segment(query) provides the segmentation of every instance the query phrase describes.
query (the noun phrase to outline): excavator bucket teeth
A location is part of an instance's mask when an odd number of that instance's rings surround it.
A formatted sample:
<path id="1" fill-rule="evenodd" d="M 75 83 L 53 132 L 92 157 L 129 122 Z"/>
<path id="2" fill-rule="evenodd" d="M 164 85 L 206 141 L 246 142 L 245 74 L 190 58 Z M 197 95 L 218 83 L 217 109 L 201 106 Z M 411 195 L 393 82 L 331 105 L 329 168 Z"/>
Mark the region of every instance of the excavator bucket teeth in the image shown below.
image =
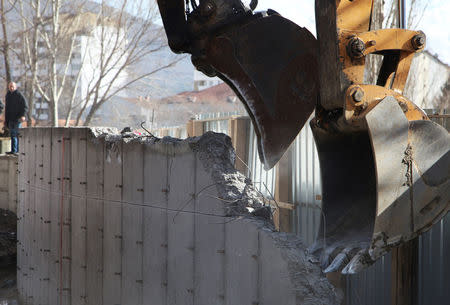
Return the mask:
<path id="1" fill-rule="evenodd" d="M 320 256 L 322 265 L 326 272 L 339 271 L 346 273 L 355 273 L 368 266 L 395 246 L 414 238 L 428 229 L 450 210 L 450 135 L 444 128 L 428 120 L 409 122 L 394 97 L 387 97 L 365 116 L 368 130 L 355 133 L 329 132 L 311 123 L 317 145 L 323 179 L 323 208 L 324 218 L 316 242 L 310 250 Z"/>
<path id="2" fill-rule="evenodd" d="M 252 120 L 258 139 L 259 156 L 266 169 L 272 168 L 282 156 L 310 116 L 316 106 L 318 93 L 317 42 L 313 35 L 307 30 L 276 14 L 268 16 L 255 18 L 245 24 L 234 26 L 228 30 L 210 39 L 206 48 L 206 63 L 210 65 L 224 81 L 228 83 L 242 100 Z"/>

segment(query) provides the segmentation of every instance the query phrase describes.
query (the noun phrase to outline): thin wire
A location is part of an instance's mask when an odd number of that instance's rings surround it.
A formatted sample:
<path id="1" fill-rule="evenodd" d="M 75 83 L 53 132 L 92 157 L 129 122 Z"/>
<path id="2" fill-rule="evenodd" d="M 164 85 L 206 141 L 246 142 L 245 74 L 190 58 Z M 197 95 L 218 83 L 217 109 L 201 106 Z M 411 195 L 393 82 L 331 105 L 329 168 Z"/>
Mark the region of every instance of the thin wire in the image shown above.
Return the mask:
<path id="1" fill-rule="evenodd" d="M 326 247 L 326 217 L 321 206 L 319 206 L 319 210 L 320 209 L 323 221 L 323 238 L 324 250 Z"/>
<path id="2" fill-rule="evenodd" d="M 196 214 L 206 216 L 212 216 L 222 218 L 228 218 L 233 216 L 213 214 L 215 213 L 205 213 L 203 212 L 174 209 L 168 207 L 156 206 L 156 204 L 163 204 L 166 202 L 159 202 L 149 203 L 145 202 L 141 204 L 127 201 L 110 199 L 107 199 L 99 197 L 88 196 L 68 194 L 62 194 L 59 192 L 53 191 L 43 188 L 36 186 L 31 185 L 30 183 L 24 182 L 23 184 L 27 185 L 31 188 L 37 190 L 44 191 L 50 194 L 55 194 L 64 196 L 64 198 L 73 198 L 89 200 L 108 201 L 106 202 L 124 204 L 132 206 L 157 209 L 172 212 L 191 214 Z"/>
<path id="3" fill-rule="evenodd" d="M 144 124 L 147 122 L 143 121 L 140 125 L 142 129 L 143 129 L 148 133 L 150 137 L 156 138 L 158 137 L 156 137 L 148 130 L 144 127 Z"/>
<path id="4" fill-rule="evenodd" d="M 193 196 L 184 203 L 186 204 L 183 204 L 182 208 L 178 210 L 178 212 L 174 215 L 173 220 L 174 223 L 176 217 L 178 216 L 181 211 L 185 211 L 184 210 L 189 203 L 197 198 L 202 192 L 211 187 L 217 185 L 217 183 L 216 183 L 206 186 L 199 191 L 199 192 L 191 195 Z"/>
<path id="5" fill-rule="evenodd" d="M 275 203 L 277 208 L 279 209 L 279 206 L 271 191 L 270 191 L 265 182 L 263 182 L 263 184 L 265 187 L 267 191 L 271 197 L 272 199 Z"/>
<path id="6" fill-rule="evenodd" d="M 252 176 L 252 173 L 250 168 L 247 164 L 247 163 L 242 160 L 237 153 L 235 154 L 238 159 L 245 165 L 248 170 L 248 173 L 247 178 L 249 178 L 249 176 Z"/>
<path id="7" fill-rule="evenodd" d="M 235 203 L 241 200 L 242 199 L 228 200 L 224 199 L 219 197 L 207 194 L 205 194 L 205 196 L 215 199 L 225 202 L 230 203 Z"/>

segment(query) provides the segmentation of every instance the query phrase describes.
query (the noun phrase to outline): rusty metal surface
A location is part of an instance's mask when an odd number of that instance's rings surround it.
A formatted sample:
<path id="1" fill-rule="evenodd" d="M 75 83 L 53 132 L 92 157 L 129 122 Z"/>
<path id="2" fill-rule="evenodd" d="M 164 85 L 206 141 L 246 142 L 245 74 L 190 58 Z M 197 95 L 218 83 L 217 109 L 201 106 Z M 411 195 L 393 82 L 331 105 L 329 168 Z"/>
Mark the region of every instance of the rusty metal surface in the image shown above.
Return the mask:
<path id="1" fill-rule="evenodd" d="M 371 17 L 370 19 L 371 12 L 373 5 L 373 0 L 361 0 L 357 1 L 349 0 L 339 0 L 341 1 L 336 1 L 337 5 L 337 28 L 341 30 L 345 30 L 349 31 L 360 32 L 369 31 Z"/>
<path id="2" fill-rule="evenodd" d="M 400 106 L 407 120 L 411 121 L 416 120 L 428 120 L 426 113 L 419 107 L 402 95 L 390 89 L 374 85 L 353 85 L 348 88 L 346 96 L 346 102 L 344 111 L 345 119 L 352 124 L 364 124 L 363 121 L 366 115 L 370 113 L 371 110 L 375 108 L 377 104 L 387 97 L 390 96 L 394 97 L 397 102 Z"/>
<path id="3" fill-rule="evenodd" d="M 316 0 L 316 16 L 317 30 L 321 52 L 319 66 L 320 72 L 319 76 L 320 84 L 321 107 L 329 111 L 341 108 L 345 105 L 345 94 L 348 87 L 352 85 L 363 85 L 366 56 L 370 54 L 378 54 L 384 57 L 377 85 L 391 89 L 401 94 L 404 88 L 414 54 L 423 50 L 427 41 L 423 32 L 400 29 L 383 29 L 374 31 L 370 31 L 373 0 L 362 0 L 358 1 L 346 0 L 335 1 Z"/>
<path id="4" fill-rule="evenodd" d="M 424 34 L 417 31 L 411 31 L 399 29 L 385 29 L 376 31 L 368 31 L 360 33 L 355 31 L 341 30 L 339 35 L 340 53 L 340 57 L 342 61 L 343 72 L 352 84 L 362 84 L 364 76 L 365 58 L 368 54 L 379 54 L 384 55 L 386 61 L 394 61 L 391 65 L 389 72 L 382 71 L 392 78 L 386 77 L 384 82 L 379 82 L 380 86 L 394 89 L 401 93 L 404 88 L 414 54 L 423 50 L 426 44 L 418 46 L 414 43 L 416 37 Z M 392 57 L 392 52 L 396 52 L 400 55 Z M 357 40 L 360 44 L 354 44 Z M 359 56 L 355 55 L 359 52 Z"/>

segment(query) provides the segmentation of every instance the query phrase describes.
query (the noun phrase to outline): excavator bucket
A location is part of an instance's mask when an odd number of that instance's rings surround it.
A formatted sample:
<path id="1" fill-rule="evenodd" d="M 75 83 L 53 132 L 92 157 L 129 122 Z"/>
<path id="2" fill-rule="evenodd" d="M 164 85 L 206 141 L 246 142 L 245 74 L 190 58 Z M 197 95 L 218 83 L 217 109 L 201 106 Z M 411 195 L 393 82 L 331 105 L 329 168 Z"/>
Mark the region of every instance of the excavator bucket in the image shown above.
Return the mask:
<path id="1" fill-rule="evenodd" d="M 387 97 L 366 115 L 367 130 L 356 132 L 331 131 L 322 129 L 313 121 L 311 125 L 318 149 L 323 182 L 323 218 L 317 240 L 310 250 L 320 257 L 321 263 L 326 272 L 355 273 L 365 268 L 392 248 L 421 234 L 442 218 L 450 209 L 450 135 L 444 128 L 428 120 L 408 121 L 397 101 L 392 97 Z"/>
<path id="2" fill-rule="evenodd" d="M 198 1 L 168 0 L 157 0 L 170 47 L 175 53 L 191 53 L 192 62 L 198 70 L 209 76 L 218 76 L 232 88 L 244 104 L 254 126 L 257 138 L 259 156 L 266 170 L 272 168 L 282 156 L 310 116 L 318 101 L 318 44 L 316 38 L 307 30 L 284 18 L 272 10 L 254 13 L 258 0 L 252 0 L 248 8 L 241 0 L 204 0 Z"/>
<path id="3" fill-rule="evenodd" d="M 318 93 L 317 43 L 315 38 L 309 31 L 276 14 L 268 16 L 255 17 L 249 22 L 234 27 L 210 39 L 207 47 L 205 60 L 216 72 L 239 96 L 252 120 L 257 135 L 259 156 L 266 169 L 272 168 L 282 156 L 310 116 L 316 106 Z"/>

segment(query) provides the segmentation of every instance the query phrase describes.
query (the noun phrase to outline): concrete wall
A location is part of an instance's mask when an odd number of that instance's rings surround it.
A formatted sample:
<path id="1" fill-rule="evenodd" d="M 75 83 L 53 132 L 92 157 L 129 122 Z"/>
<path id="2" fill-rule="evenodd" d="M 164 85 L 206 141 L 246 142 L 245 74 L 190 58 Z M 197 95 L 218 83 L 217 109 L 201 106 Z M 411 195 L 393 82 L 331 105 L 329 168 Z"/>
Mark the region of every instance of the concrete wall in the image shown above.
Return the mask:
<path id="1" fill-rule="evenodd" d="M 321 273 L 320 269 L 306 253 L 302 242 L 294 236 L 275 232 L 271 223 L 247 213 L 249 208 L 259 210 L 261 206 L 261 198 L 248 180 L 234 169 L 234 151 L 228 136 L 209 133 L 200 138 L 192 138 L 185 141 L 123 138 L 118 135 L 104 134 L 105 130 L 73 129 L 57 128 L 51 129 L 34 128 L 24 130 L 24 155 L 20 156 L 19 167 L 20 174 L 18 216 L 18 291 L 25 304 L 112 304 L 130 305 L 149 304 L 161 305 L 170 304 L 204 305 L 229 304 L 267 305 L 274 304 L 339 304 L 336 292 Z"/>
<path id="2" fill-rule="evenodd" d="M 405 85 L 404 95 L 417 105 L 423 109 L 431 109 L 438 110 L 447 108 L 449 101 L 442 100 L 442 89 L 448 84 L 450 77 L 450 67 L 426 51 L 416 55 L 411 65 L 411 67 L 406 84 Z"/>
<path id="3" fill-rule="evenodd" d="M 17 202 L 18 182 L 17 170 L 18 168 L 18 159 L 16 156 L 8 155 L 0 155 L 0 209 L 4 209 L 16 213 Z"/>

